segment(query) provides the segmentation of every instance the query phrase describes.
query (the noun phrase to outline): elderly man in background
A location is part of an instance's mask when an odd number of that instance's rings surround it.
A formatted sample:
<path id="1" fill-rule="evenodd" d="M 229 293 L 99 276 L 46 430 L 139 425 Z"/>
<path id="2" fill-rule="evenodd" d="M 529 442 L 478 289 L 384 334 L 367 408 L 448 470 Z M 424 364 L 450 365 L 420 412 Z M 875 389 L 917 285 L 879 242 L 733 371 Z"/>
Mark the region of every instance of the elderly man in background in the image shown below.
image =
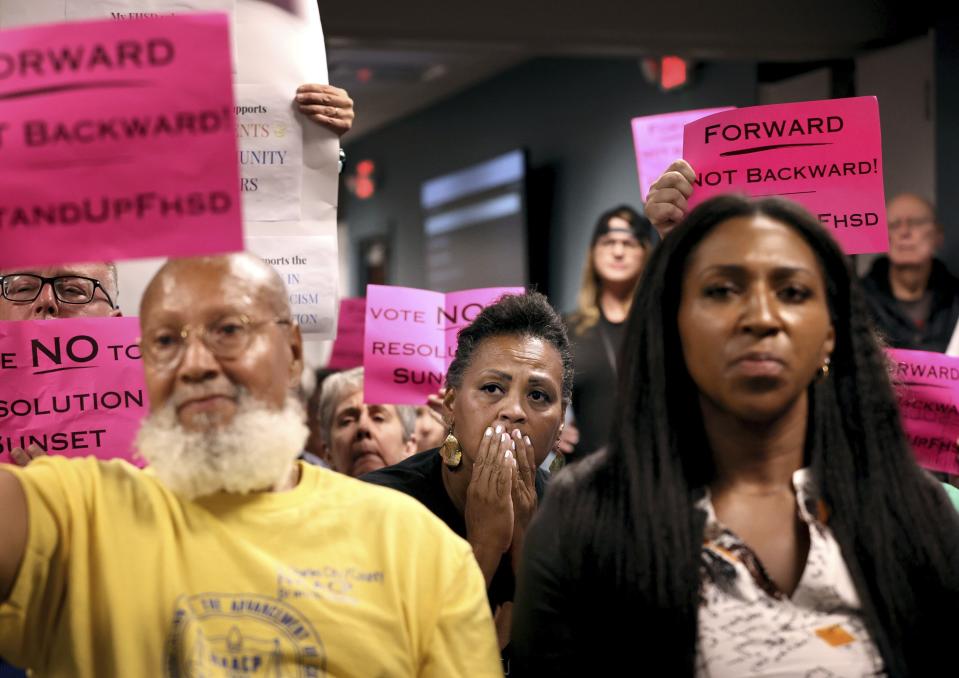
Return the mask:
<path id="1" fill-rule="evenodd" d="M 899 348 L 942 352 L 946 350 L 959 316 L 959 282 L 934 255 L 943 242 L 943 230 L 936 218 L 934 207 L 929 201 L 915 194 L 906 193 L 895 196 L 887 205 L 887 218 L 889 233 L 889 256 L 880 256 L 862 281 L 877 327 L 889 345 Z"/>
<path id="2" fill-rule="evenodd" d="M 24 267 L 0 270 L 0 320 L 32 320 L 79 317 L 108 317 L 121 315 L 117 302 L 118 291 L 116 266 L 109 262 L 102 262 L 49 267 Z"/>
<path id="3" fill-rule="evenodd" d="M 486 676 L 501 675 L 483 578 L 468 546 L 414 500 L 295 460 L 307 436 L 302 407 L 294 394 L 302 366 L 302 339 L 291 317 L 284 285 L 272 268 L 248 254 L 171 262 L 163 267 L 147 288 L 141 307 L 142 351 L 151 411 L 137 437 L 138 451 L 153 467 L 148 475 L 123 462 L 43 457 L 25 469 L 0 466 L 0 655 L 43 675 L 90 677 L 174 675 Z"/>
<path id="4" fill-rule="evenodd" d="M 359 367 L 331 375 L 324 381 L 318 407 L 318 418 L 326 460 L 334 470 L 353 477 L 397 463 L 417 451 L 417 440 L 415 432 L 417 413 L 413 405 L 367 404 L 363 402 L 363 368 Z"/>
<path id="5" fill-rule="evenodd" d="M 118 294 L 117 269 L 112 262 L 101 262 L 47 267 L 24 267 L 0 270 L 0 321 L 35 320 L 88 317 L 114 317 L 122 315 L 117 304 Z M 11 458 L 16 463 L 24 467 L 31 459 L 44 454 L 38 446 L 31 446 L 25 450 L 19 447 L 10 449 Z"/>

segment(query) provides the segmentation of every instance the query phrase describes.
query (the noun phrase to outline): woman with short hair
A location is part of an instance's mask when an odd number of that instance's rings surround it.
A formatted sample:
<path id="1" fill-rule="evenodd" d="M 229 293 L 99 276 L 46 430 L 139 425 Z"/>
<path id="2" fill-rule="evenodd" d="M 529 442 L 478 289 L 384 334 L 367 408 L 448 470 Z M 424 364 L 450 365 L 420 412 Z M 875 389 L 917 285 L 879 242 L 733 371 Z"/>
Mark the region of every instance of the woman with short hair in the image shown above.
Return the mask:
<path id="1" fill-rule="evenodd" d="M 419 453 L 395 465 L 363 476 L 363 480 L 398 489 L 418 499 L 456 532 L 469 541 L 487 582 L 490 603 L 495 615 L 502 650 L 508 642 L 515 577 L 528 526 L 544 489 L 546 475 L 539 467 L 558 440 L 572 387 L 573 373 L 567 337 L 563 322 L 542 294 L 532 292 L 522 295 L 508 295 L 486 308 L 459 333 L 456 353 L 446 376 L 445 408 L 447 412 L 449 434 L 441 448 Z"/>

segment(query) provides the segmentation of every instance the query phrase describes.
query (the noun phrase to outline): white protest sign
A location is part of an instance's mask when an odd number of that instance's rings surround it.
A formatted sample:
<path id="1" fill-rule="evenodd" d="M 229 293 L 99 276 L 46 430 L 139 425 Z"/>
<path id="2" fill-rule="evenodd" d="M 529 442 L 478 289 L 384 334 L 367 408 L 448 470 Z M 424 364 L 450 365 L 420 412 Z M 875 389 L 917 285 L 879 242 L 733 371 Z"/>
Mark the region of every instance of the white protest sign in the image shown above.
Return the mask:
<path id="1" fill-rule="evenodd" d="M 258 189 L 255 202 L 246 201 L 245 234 L 253 252 L 267 259 L 281 259 L 293 255 L 306 256 L 307 263 L 290 272 L 283 263 L 278 267 L 281 277 L 298 276 L 299 299 L 313 303 L 296 304 L 295 313 L 306 320 L 302 327 L 308 339 L 330 339 L 334 336 L 337 296 L 336 212 L 338 181 L 338 158 L 339 140 L 335 134 L 295 113 L 294 118 L 302 133 L 302 154 L 298 215 L 288 216 L 292 208 L 286 188 L 291 178 L 284 173 L 286 165 L 258 166 L 257 177 L 275 177 Z M 300 83 L 328 83 L 323 37 L 318 8 L 313 0 L 288 0 L 290 12 L 268 2 L 238 0 L 236 16 L 237 40 L 239 52 L 236 74 L 237 91 L 244 90 L 246 85 L 270 86 L 278 97 L 276 106 L 285 95 L 289 105 Z M 290 250 L 297 238 L 323 238 L 323 245 L 324 256 Z M 240 139 L 240 150 L 260 150 L 246 144 L 257 139 Z M 275 246 L 264 246 L 262 238 L 279 238 Z M 263 144 L 263 150 L 283 150 L 287 148 Z M 251 166 L 244 176 L 254 178 Z M 275 252 L 268 257 L 263 252 Z"/>
<path id="2" fill-rule="evenodd" d="M 317 263 L 336 256 L 336 240 L 327 236 L 251 236 L 246 239 L 247 249 L 274 267 L 286 284 L 288 299 L 293 316 L 304 332 L 333 333 L 333 318 L 315 313 L 315 309 L 335 302 L 337 297 L 337 280 L 329 278 L 322 265 Z"/>
<path id="3" fill-rule="evenodd" d="M 56 22 L 75 18 L 106 17 L 123 20 L 156 14 L 171 14 L 193 11 L 228 11 L 232 18 L 234 53 L 234 82 L 238 107 L 263 106 L 268 112 L 243 114 L 237 128 L 240 156 L 251 161 L 243 167 L 241 188 L 256 185 L 257 191 L 244 191 L 245 235 L 255 237 L 326 236 L 335 248 L 326 256 L 310 259 L 311 279 L 336 284 L 338 258 L 335 251 L 339 140 L 334 133 L 306 119 L 293 108 L 295 89 L 303 83 L 328 83 L 324 43 L 318 8 L 314 0 L 97 0 L 0 0 L 0 27 Z M 136 314 L 143 289 L 163 261 L 159 259 L 118 263 L 121 306 L 126 314 Z M 319 289 L 311 296 L 320 303 L 301 314 L 315 316 L 316 320 L 303 328 L 311 339 L 332 339 L 336 312 L 336 294 L 327 295 Z M 243 124 L 287 126 L 290 134 L 281 140 L 243 137 Z"/>
<path id="4" fill-rule="evenodd" d="M 303 141 L 302 129 L 295 116 L 289 93 L 270 85 L 237 84 L 234 91 L 236 103 L 238 148 L 244 221 L 295 221 L 300 219 L 300 203 L 303 163 L 302 159 Z"/>

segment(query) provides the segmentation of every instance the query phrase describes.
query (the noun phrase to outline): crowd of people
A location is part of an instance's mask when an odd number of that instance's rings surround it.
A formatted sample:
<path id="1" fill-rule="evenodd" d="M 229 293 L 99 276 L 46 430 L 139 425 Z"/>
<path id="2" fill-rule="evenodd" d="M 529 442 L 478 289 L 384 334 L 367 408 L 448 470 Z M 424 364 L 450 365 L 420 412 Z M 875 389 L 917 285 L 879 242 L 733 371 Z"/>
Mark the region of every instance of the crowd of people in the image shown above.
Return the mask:
<path id="1" fill-rule="evenodd" d="M 538 292 L 503 296 L 461 329 L 444 388 L 419 406 L 365 402 L 363 367 L 337 372 L 318 369 L 305 393 L 303 343 L 283 282 L 272 267 L 248 253 L 168 261 L 142 297 L 140 346 L 150 409 L 135 439 L 143 470 L 124 462 L 49 456 L 36 446 L 11 450 L 12 465 L 0 465 L 0 658 L 39 676 L 539 676 L 644 674 L 709 678 L 779 676 L 940 676 L 952 671 L 950 612 L 959 609 L 959 503 L 949 482 L 920 469 L 903 432 L 885 347 L 945 351 L 959 320 L 959 282 L 935 256 L 943 234 L 932 204 L 913 193 L 894 196 L 887 205 L 890 247 L 863 279 L 817 219 L 789 200 L 722 195 L 687 210 L 696 173 L 679 159 L 653 184 L 642 213 L 622 204 L 600 215 L 592 233 L 576 309 L 565 318 Z M 118 316 L 116 266 L 104 262 L 0 271 L 0 321 Z M 342 89 L 305 85 L 295 94 L 303 114 L 341 134 L 352 124 L 352 102 Z M 564 460 L 566 468 L 550 475 L 546 458 Z"/>

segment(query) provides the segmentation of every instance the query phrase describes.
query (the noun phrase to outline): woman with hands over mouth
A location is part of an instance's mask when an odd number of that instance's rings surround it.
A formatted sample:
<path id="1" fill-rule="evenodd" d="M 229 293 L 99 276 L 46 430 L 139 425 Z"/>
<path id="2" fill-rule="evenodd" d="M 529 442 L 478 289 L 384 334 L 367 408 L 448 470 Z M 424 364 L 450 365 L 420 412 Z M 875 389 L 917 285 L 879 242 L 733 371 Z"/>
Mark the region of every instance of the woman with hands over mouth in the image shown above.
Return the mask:
<path id="1" fill-rule="evenodd" d="M 444 405 L 450 433 L 441 448 L 423 452 L 387 468 L 362 476 L 363 480 L 397 489 L 417 498 L 471 545 L 484 575 L 502 649 L 508 642 L 516 570 L 520 561 L 526 531 L 542 495 L 547 475 L 538 468 L 558 441 L 572 387 L 572 363 L 564 323 L 542 294 L 509 295 L 483 310 L 471 324 L 459 332 L 456 355 L 447 373 Z"/>

